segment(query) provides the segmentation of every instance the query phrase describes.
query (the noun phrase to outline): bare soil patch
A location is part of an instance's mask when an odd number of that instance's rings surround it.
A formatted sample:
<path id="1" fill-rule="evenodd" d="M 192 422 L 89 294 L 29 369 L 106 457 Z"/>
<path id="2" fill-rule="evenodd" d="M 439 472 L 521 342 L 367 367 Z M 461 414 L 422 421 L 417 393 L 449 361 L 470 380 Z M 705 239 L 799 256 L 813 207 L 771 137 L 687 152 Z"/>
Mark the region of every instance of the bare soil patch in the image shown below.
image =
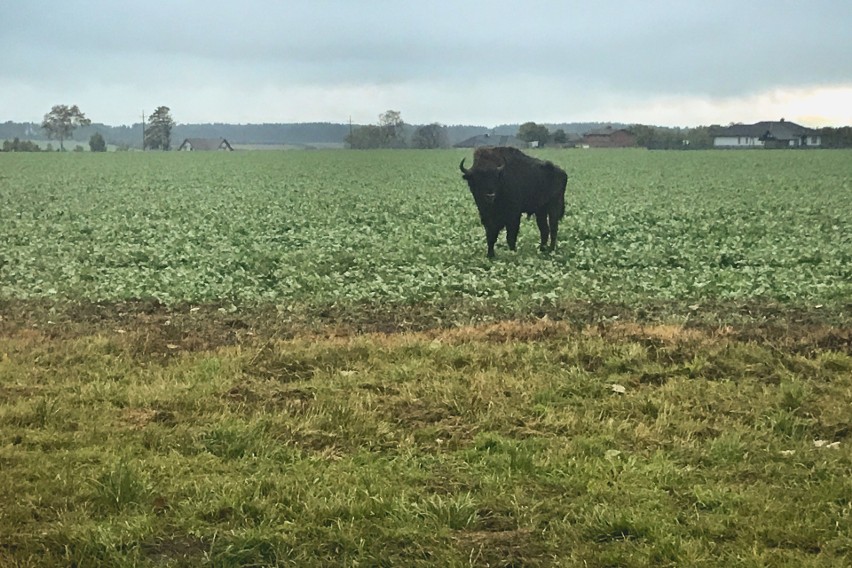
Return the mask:
<path id="1" fill-rule="evenodd" d="M 212 350 L 219 347 L 243 345 L 293 338 L 346 338 L 366 334 L 393 336 L 418 331 L 440 341 L 458 342 L 479 341 L 495 342 L 544 340 L 575 332 L 596 336 L 639 340 L 664 344 L 728 339 L 774 345 L 789 351 L 804 353 L 819 350 L 852 352 L 852 326 L 846 314 L 852 313 L 852 305 L 836 313 L 766 304 L 714 306 L 705 308 L 715 316 L 709 321 L 685 308 L 681 324 L 664 321 L 664 316 L 677 311 L 676 307 L 651 306 L 638 310 L 620 306 L 579 302 L 533 313 L 482 313 L 462 318 L 451 318 L 453 306 L 362 306 L 350 309 L 334 308 L 281 314 L 274 306 L 253 306 L 236 310 L 215 304 L 195 305 L 165 305 L 153 300 L 114 302 L 64 302 L 4 300 L 0 302 L 0 335 L 36 343 L 48 339 L 66 339 L 89 335 L 104 335 L 129 347 L 133 354 L 141 358 L 166 359 L 179 352 Z M 262 357 L 253 370 L 261 374 L 276 373 Z"/>

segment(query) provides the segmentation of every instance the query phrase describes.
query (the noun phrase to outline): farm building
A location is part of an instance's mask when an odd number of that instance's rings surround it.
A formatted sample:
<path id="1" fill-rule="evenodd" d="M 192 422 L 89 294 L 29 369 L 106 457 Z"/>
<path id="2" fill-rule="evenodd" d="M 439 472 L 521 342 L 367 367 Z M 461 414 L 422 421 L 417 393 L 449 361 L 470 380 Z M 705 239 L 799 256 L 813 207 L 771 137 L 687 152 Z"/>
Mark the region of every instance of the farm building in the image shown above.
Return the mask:
<path id="1" fill-rule="evenodd" d="M 186 138 L 177 150 L 182 151 L 214 151 L 218 150 L 223 151 L 233 151 L 233 149 L 227 140 L 223 138 L 214 139 L 202 138 Z"/>
<path id="2" fill-rule="evenodd" d="M 455 148 L 475 148 L 483 146 L 509 146 L 521 149 L 529 148 L 529 144 L 523 140 L 509 135 L 493 135 L 487 134 L 477 135 L 454 145 Z"/>
<path id="3" fill-rule="evenodd" d="M 582 144 L 594 148 L 627 148 L 636 146 L 636 139 L 633 133 L 626 129 L 622 128 L 614 129 L 611 125 L 607 127 L 591 131 L 585 134 L 582 139 Z"/>
<path id="4" fill-rule="evenodd" d="M 713 145 L 717 148 L 795 148 L 818 147 L 822 144 L 819 131 L 807 128 L 792 122 L 782 119 L 778 121 L 764 121 L 753 124 L 736 124 L 726 127 L 713 127 L 710 132 L 713 139 Z"/>

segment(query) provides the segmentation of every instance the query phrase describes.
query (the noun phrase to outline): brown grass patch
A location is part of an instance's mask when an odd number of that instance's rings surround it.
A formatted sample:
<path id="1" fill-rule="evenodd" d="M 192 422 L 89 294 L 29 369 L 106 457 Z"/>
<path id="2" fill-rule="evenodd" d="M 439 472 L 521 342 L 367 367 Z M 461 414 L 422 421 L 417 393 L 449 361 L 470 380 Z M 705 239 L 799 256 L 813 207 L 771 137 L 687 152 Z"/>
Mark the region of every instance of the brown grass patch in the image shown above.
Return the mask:
<path id="1" fill-rule="evenodd" d="M 456 546 L 464 553 L 468 554 L 469 561 L 472 566 L 510 567 L 531 566 L 545 566 L 547 559 L 545 546 L 537 540 L 535 534 L 529 529 L 491 531 L 487 530 L 469 531 L 461 531 L 455 535 Z"/>
<path id="2" fill-rule="evenodd" d="M 46 301 L 0 301 L 0 338 L 13 339 L 23 350 L 48 340 L 76 339 L 83 336 L 102 335 L 138 359 L 167 360 L 183 352 L 209 351 L 221 347 L 244 345 L 254 348 L 267 342 L 261 351 L 273 344 L 298 338 L 305 341 L 324 340 L 339 344 L 365 336 L 380 346 L 394 347 L 427 339 L 454 344 L 473 342 L 543 341 L 582 334 L 593 337 L 637 340 L 661 344 L 720 341 L 728 339 L 774 345 L 799 353 L 821 350 L 852 352 L 852 327 L 821 323 L 820 312 L 802 314 L 801 310 L 771 311 L 772 317 L 761 317 L 749 322 L 711 324 L 693 320 L 683 324 L 645 321 L 623 308 L 592 306 L 579 302 L 572 310 L 565 306 L 551 317 L 546 313 L 534 318 L 502 318 L 495 322 L 457 326 L 437 320 L 421 306 L 403 306 L 393 313 L 365 308 L 345 314 L 321 312 L 300 315 L 280 314 L 272 306 L 249 308 L 234 312 L 215 305 L 188 306 L 166 306 L 153 301 L 51 304 Z M 261 364 L 254 370 L 262 374 L 286 374 L 287 369 L 266 368 Z M 265 363 L 266 353 L 260 353 L 259 363 Z M 738 305 L 730 309 L 743 310 Z"/>
<path id="3" fill-rule="evenodd" d="M 176 418 L 173 412 L 169 411 L 146 408 L 128 408 L 123 410 L 122 415 L 123 422 L 128 424 L 134 429 L 142 429 L 152 423 L 157 423 L 167 425 L 175 425 Z"/>

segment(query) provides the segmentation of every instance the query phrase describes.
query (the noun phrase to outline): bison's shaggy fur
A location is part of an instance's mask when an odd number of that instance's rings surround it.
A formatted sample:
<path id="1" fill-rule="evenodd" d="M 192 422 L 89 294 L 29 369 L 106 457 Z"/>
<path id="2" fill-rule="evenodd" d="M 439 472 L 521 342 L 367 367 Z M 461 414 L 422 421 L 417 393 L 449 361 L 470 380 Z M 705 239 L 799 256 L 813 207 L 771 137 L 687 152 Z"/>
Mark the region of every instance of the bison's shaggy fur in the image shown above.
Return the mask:
<path id="1" fill-rule="evenodd" d="M 507 242 L 510 249 L 515 250 L 522 214 L 535 215 L 541 237 L 540 250 L 548 250 L 556 247 L 559 220 L 564 216 L 564 198 L 567 182 L 567 173 L 551 162 L 539 160 L 511 147 L 482 147 L 475 150 L 473 166 L 469 169 L 464 168 L 464 158 L 459 166 L 476 203 L 482 224 L 485 228 L 489 258 L 494 257 L 494 245 L 501 230 L 505 227 L 507 232 Z"/>

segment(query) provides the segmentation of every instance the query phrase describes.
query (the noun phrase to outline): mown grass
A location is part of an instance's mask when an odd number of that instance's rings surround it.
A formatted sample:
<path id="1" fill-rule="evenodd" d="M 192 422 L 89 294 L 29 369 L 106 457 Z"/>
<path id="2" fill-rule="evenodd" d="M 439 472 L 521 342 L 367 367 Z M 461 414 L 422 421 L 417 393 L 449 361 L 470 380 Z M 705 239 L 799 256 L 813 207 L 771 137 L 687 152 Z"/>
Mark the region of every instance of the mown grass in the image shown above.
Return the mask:
<path id="1" fill-rule="evenodd" d="M 741 340 L 731 328 L 697 330 L 623 323 L 586 328 L 546 320 L 407 333 L 285 339 L 248 333 L 232 344 L 192 348 L 179 339 L 158 352 L 139 349 L 156 330 L 143 327 L 64 335 L 19 328 L 0 338 L 0 566 L 382 565 L 387 566 L 848 566 L 852 555 L 852 418 L 852 360 L 847 349 L 791 348 L 796 342 Z"/>

